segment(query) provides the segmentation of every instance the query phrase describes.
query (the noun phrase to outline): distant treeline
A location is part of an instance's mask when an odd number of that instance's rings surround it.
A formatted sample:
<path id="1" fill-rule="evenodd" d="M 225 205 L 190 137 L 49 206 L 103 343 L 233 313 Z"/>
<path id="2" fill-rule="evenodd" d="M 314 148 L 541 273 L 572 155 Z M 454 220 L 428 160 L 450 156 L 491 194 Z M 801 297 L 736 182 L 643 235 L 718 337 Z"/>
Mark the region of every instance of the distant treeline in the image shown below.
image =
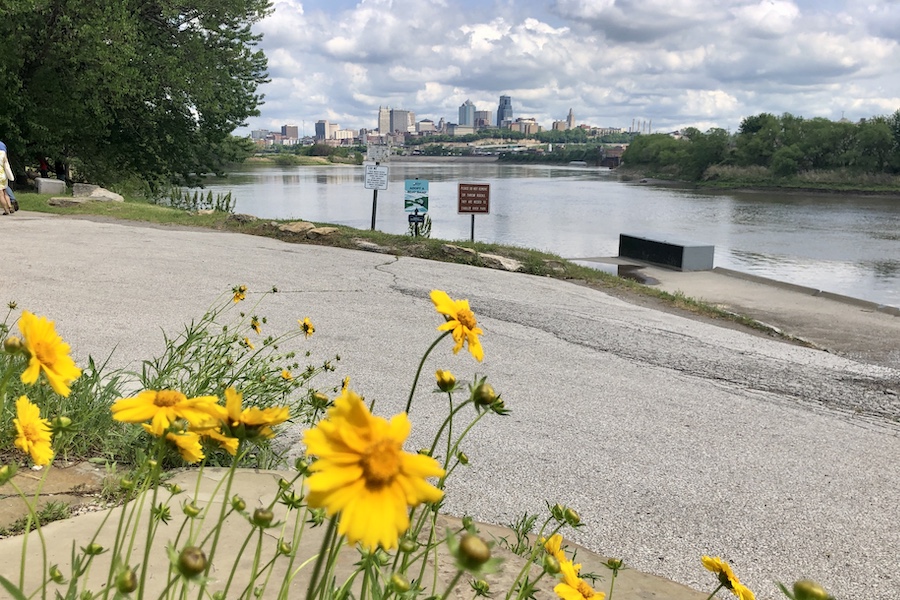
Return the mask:
<path id="1" fill-rule="evenodd" d="M 590 131 L 582 128 L 575 128 L 567 130 L 550 130 L 532 134 L 527 134 L 507 129 L 483 129 L 471 134 L 459 135 L 452 135 L 440 134 L 417 137 L 410 137 L 405 141 L 408 146 L 427 145 L 445 142 L 473 142 L 484 139 L 494 139 L 514 141 L 526 139 L 535 139 L 543 143 L 582 143 L 593 142 L 616 143 L 626 143 L 630 141 L 634 134 L 628 133 L 606 134 L 602 136 L 591 135 Z"/>
<path id="2" fill-rule="evenodd" d="M 502 152 L 499 157 L 500 162 L 568 164 L 573 161 L 583 161 L 591 166 L 597 166 L 601 164 L 604 156 L 603 146 L 599 145 L 576 145 L 564 147 L 557 147 L 550 151 Z"/>
<path id="3" fill-rule="evenodd" d="M 806 177 L 813 173 L 839 172 L 851 177 L 891 176 L 900 174 L 900 109 L 889 116 L 877 116 L 854 123 L 843 120 L 836 122 L 823 118 L 806 119 L 786 113 L 780 116 L 766 113 L 744 118 L 738 132 L 733 135 L 723 129 L 713 128 L 704 133 L 694 128 L 685 129 L 680 138 L 665 134 L 638 135 L 623 155 L 623 165 L 652 174 L 667 175 L 693 181 L 752 175 L 757 179 L 768 177 L 778 179 Z"/>

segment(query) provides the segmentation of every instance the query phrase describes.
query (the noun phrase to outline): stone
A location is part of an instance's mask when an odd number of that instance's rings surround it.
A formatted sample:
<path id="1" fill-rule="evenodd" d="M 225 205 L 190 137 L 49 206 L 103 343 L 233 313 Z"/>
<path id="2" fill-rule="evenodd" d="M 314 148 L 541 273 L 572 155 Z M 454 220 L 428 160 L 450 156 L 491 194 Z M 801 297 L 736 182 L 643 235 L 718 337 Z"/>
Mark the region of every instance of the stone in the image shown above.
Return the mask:
<path id="1" fill-rule="evenodd" d="M 86 198 L 62 197 L 53 197 L 48 200 L 48 204 L 51 206 L 64 207 L 69 207 L 78 206 L 90 202 L 90 199 Z"/>
<path id="2" fill-rule="evenodd" d="M 306 236 L 310 239 L 315 239 L 332 235 L 338 231 L 338 228 L 334 227 L 316 227 L 307 231 Z"/>
<path id="3" fill-rule="evenodd" d="M 101 187 L 98 187 L 91 191 L 89 196 L 91 199 L 103 202 L 124 202 L 124 199 L 121 195 Z"/>
<path id="4" fill-rule="evenodd" d="M 313 223 L 302 221 L 295 221 L 279 225 L 278 224 L 278 229 L 283 232 L 305 234 L 316 227 Z"/>
<path id="5" fill-rule="evenodd" d="M 62 194 L 66 193 L 66 185 L 64 181 L 55 179 L 45 178 L 39 178 L 34 179 L 37 187 L 37 193 L 42 194 Z"/>
<path id="6" fill-rule="evenodd" d="M 73 183 L 73 197 L 86 197 L 91 195 L 93 191 L 99 189 L 99 186 L 91 184 L 79 183 Z"/>
<path id="7" fill-rule="evenodd" d="M 372 252 L 383 253 L 391 253 L 392 249 L 374 243 L 366 240 L 358 239 L 354 239 L 353 241 L 356 246 L 361 250 Z"/>
<path id="8" fill-rule="evenodd" d="M 240 223 L 248 223 L 253 222 L 259 219 L 255 216 L 247 214 L 238 213 L 229 215 L 228 220 L 231 221 L 236 221 Z"/>
<path id="9" fill-rule="evenodd" d="M 522 269 L 522 265 L 520 261 L 510 258 L 497 255 L 481 253 L 479 257 L 485 267 L 513 272 L 518 271 Z"/>
<path id="10" fill-rule="evenodd" d="M 469 259 L 474 259 L 478 256 L 475 250 L 450 244 L 443 244 L 441 247 L 442 251 L 446 254 L 453 257 L 463 257 Z"/>

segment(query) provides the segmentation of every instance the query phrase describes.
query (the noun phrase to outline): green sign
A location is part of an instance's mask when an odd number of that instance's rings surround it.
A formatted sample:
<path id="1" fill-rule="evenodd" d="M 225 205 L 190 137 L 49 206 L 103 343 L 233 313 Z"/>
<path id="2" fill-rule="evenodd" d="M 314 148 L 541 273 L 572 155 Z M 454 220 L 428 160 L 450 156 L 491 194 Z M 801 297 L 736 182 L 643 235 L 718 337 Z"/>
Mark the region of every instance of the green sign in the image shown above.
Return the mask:
<path id="1" fill-rule="evenodd" d="M 416 179 L 414 180 L 405 180 L 405 187 L 404 204 L 406 212 L 413 213 L 423 214 L 428 212 L 428 195 L 429 181 Z"/>

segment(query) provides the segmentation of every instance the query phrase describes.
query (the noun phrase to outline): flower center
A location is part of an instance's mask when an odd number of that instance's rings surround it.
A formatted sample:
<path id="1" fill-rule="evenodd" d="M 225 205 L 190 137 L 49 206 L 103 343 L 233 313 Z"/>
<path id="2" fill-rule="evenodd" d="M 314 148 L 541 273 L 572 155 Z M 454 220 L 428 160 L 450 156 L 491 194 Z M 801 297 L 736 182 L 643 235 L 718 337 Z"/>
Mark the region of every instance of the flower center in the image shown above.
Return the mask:
<path id="1" fill-rule="evenodd" d="M 185 395 L 179 392 L 171 390 L 163 390 L 157 392 L 154 399 L 154 404 L 159 407 L 171 407 L 187 400 Z"/>
<path id="2" fill-rule="evenodd" d="M 383 440 L 374 444 L 368 448 L 362 461 L 363 474 L 368 487 L 381 487 L 390 482 L 400 472 L 400 450 L 398 444 L 391 440 Z"/>
<path id="3" fill-rule="evenodd" d="M 54 354 L 51 347 L 49 347 L 44 341 L 36 341 L 33 346 L 33 351 L 35 356 L 42 365 L 51 365 L 54 361 Z"/>
<path id="4" fill-rule="evenodd" d="M 35 442 L 39 440 L 41 436 L 41 431 L 36 424 L 32 423 L 28 423 L 23 425 L 22 424 L 23 436 L 31 442 Z"/>
<path id="5" fill-rule="evenodd" d="M 595 592 L 584 580 L 579 580 L 578 583 L 577 590 L 582 597 L 586 599 L 594 598 Z"/>
<path id="6" fill-rule="evenodd" d="M 474 313 L 470 310 L 466 309 L 462 309 L 457 312 L 457 320 L 465 327 L 471 330 L 476 327 L 477 323 Z"/>

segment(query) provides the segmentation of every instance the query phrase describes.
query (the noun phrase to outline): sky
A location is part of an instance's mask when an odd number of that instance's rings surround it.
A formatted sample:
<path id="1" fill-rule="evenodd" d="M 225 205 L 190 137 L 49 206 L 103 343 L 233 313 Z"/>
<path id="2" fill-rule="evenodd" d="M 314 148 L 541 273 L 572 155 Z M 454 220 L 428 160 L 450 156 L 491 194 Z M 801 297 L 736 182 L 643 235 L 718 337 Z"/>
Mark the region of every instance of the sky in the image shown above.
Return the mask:
<path id="1" fill-rule="evenodd" d="M 274 0 L 272 14 L 254 26 L 268 59 L 270 82 L 259 88 L 265 99 L 260 114 L 235 132 L 243 136 L 253 129 L 279 130 L 286 123 L 312 136 L 316 120 L 326 119 L 347 129 L 376 128 L 379 105 L 413 111 L 417 118 L 458 122 L 458 107 L 468 99 L 495 117 L 500 94 L 512 97 L 514 117 L 533 117 L 546 129 L 573 109 L 576 123 L 602 127 L 617 127 L 669 132 L 691 126 L 704 131 L 714 126 L 736 131 L 744 117 L 764 112 L 855 121 L 900 110 L 900 0 Z"/>

